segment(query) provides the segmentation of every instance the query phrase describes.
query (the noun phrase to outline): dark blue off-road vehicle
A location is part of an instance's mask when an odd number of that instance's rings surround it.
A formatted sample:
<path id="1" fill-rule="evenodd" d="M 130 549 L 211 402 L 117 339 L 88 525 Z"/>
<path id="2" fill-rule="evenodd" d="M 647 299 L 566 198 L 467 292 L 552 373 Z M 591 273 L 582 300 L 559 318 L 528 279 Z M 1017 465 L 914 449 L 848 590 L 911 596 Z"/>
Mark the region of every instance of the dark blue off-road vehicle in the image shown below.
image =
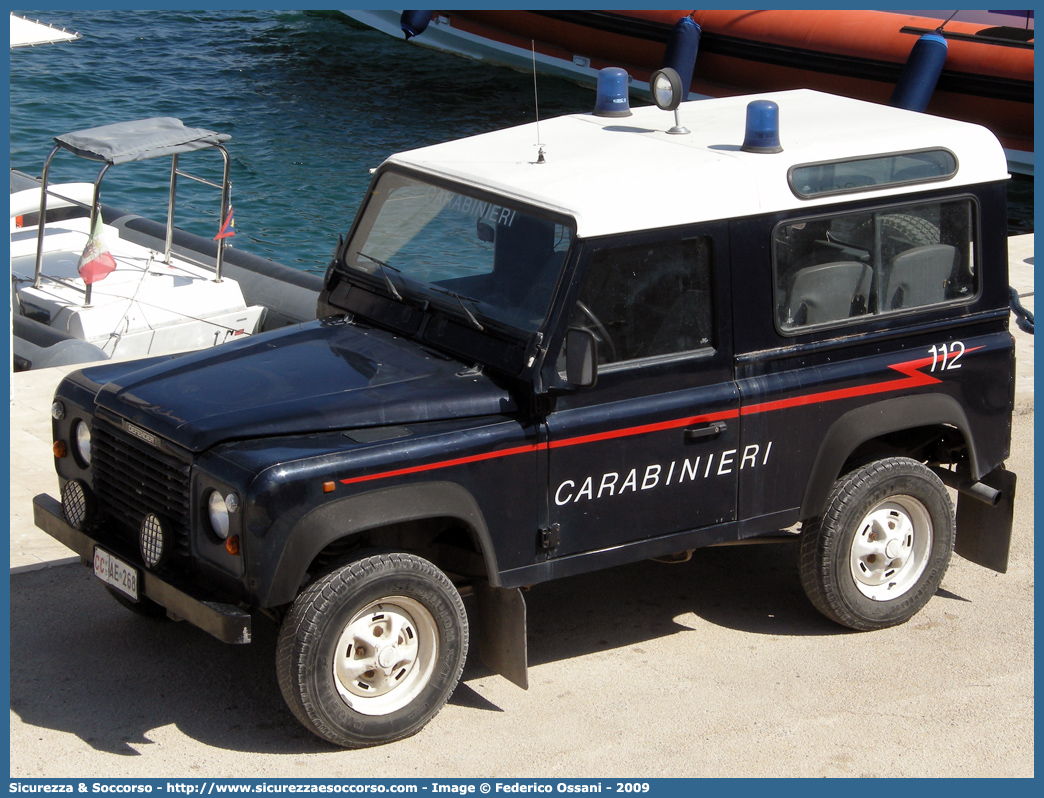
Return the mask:
<path id="1" fill-rule="evenodd" d="M 973 125 L 806 91 L 761 96 L 752 119 L 778 119 L 780 127 L 747 131 L 748 97 L 682 104 L 683 133 L 655 106 L 622 116 L 573 115 L 519 127 L 394 155 L 377 170 L 361 211 L 327 271 L 317 320 L 193 354 L 95 366 L 72 374 L 59 386 L 53 410 L 62 501 L 37 497 L 37 524 L 81 554 L 117 600 L 139 612 L 183 618 L 228 642 L 249 642 L 252 616 L 262 613 L 281 624 L 276 662 L 285 699 L 304 726 L 336 744 L 358 747 L 398 739 L 419 730 L 445 702 L 460 677 L 470 637 L 461 595 L 474 594 L 483 660 L 518 684 L 527 682 L 524 586 L 645 558 L 683 558 L 701 546 L 794 537 L 801 581 L 816 608 L 848 628 L 875 629 L 904 622 L 925 605 L 940 584 L 953 551 L 1001 572 L 1006 568 L 1015 477 L 1006 471 L 1014 387 L 1014 347 L 1008 324 L 1004 154 L 991 133 Z M 946 485 L 959 490 L 956 514 Z"/>

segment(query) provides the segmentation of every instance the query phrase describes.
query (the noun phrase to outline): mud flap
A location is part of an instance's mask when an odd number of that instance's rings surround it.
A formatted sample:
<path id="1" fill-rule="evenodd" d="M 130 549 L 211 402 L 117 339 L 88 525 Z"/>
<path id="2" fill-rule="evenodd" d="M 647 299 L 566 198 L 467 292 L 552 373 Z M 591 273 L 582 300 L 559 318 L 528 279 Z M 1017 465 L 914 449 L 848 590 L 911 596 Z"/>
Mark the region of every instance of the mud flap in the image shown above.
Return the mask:
<path id="1" fill-rule="evenodd" d="M 487 582 L 480 582 L 476 587 L 479 628 L 479 646 L 481 659 L 491 669 L 523 689 L 528 689 L 527 667 L 528 663 L 526 619 L 526 605 L 520 589 L 506 589 L 493 587 Z"/>
<path id="2" fill-rule="evenodd" d="M 956 541 L 954 551 L 963 558 L 986 568 L 1002 573 L 1007 571 L 1013 522 L 1015 492 L 1017 476 L 1003 468 L 997 468 L 982 478 L 981 482 L 1001 492 L 1001 497 L 995 507 L 959 493 L 956 515 Z"/>

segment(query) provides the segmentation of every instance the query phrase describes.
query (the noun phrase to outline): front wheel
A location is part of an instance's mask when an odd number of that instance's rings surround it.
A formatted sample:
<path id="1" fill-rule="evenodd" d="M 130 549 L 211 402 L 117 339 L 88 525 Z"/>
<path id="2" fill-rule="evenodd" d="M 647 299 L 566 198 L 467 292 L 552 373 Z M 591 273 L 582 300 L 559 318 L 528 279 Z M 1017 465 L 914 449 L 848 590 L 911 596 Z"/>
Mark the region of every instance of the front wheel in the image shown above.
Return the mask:
<path id="1" fill-rule="evenodd" d="M 835 484 L 822 515 L 806 523 L 801 534 L 800 571 L 804 591 L 819 611 L 839 624 L 858 630 L 885 628 L 905 622 L 924 607 L 937 590 L 948 567 L 955 539 L 954 513 L 951 501 L 941 480 L 924 465 L 909 458 L 895 457 L 876 461 L 841 477 Z"/>
<path id="2" fill-rule="evenodd" d="M 458 591 L 441 571 L 424 559 L 404 553 L 381 553 L 358 560 L 320 578 L 306 588 L 292 606 L 281 627 L 277 650 L 277 671 L 282 694 L 296 717 L 315 734 L 339 746 L 358 748 L 390 742 L 415 734 L 442 708 L 461 676 L 468 645 L 467 617 Z"/>

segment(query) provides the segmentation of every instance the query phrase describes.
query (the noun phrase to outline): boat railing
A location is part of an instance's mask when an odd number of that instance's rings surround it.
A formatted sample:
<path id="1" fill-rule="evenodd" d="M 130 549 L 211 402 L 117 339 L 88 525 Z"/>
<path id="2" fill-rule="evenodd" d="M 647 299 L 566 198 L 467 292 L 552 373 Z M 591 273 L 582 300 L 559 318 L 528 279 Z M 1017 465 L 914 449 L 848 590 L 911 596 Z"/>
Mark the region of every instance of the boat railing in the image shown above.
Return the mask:
<path id="1" fill-rule="evenodd" d="M 221 153 L 223 160 L 223 176 L 220 184 L 202 177 L 178 169 L 179 158 L 178 154 L 173 154 L 165 241 L 164 262 L 169 264 L 171 255 L 174 227 L 174 216 L 176 200 L 176 185 L 178 176 L 221 190 L 221 200 L 219 226 L 224 223 L 228 216 L 230 203 L 230 160 L 227 150 L 218 143 L 212 147 Z M 218 237 L 215 264 L 215 282 L 221 282 L 221 272 L 226 241 L 225 237 Z M 184 258 L 200 265 L 206 265 L 191 258 Z"/>
<path id="2" fill-rule="evenodd" d="M 230 221 L 230 158 L 222 143 L 230 138 L 227 134 L 185 127 L 181 121 L 173 118 L 155 118 L 115 124 L 71 133 L 55 138 L 55 146 L 47 157 L 42 171 L 36 257 L 33 286 L 39 289 L 43 277 L 42 268 L 48 196 L 61 197 L 48 186 L 50 167 L 54 156 L 62 149 L 89 160 L 102 161 L 103 165 L 94 181 L 89 230 L 93 230 L 100 213 L 100 185 L 107 171 L 115 164 L 170 156 L 172 160 L 163 262 L 170 264 L 174 229 L 177 183 L 178 176 L 219 189 L 221 193 L 219 228 Z M 213 148 L 221 153 L 223 164 L 222 182 L 218 183 L 179 169 L 179 154 Z M 216 237 L 215 282 L 220 282 L 226 236 L 220 234 Z M 85 304 L 89 307 L 91 300 L 91 283 L 86 284 Z M 194 263 L 201 266 L 207 265 L 189 258 Z"/>

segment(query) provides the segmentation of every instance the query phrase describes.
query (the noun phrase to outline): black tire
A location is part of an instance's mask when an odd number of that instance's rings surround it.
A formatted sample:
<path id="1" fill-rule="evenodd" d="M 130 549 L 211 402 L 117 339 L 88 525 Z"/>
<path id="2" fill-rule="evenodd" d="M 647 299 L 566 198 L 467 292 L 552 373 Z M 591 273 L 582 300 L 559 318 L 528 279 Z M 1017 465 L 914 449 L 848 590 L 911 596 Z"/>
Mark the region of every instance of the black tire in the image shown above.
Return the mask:
<path id="1" fill-rule="evenodd" d="M 898 254 L 909 247 L 939 244 L 941 239 L 939 227 L 929 220 L 909 214 L 895 213 L 881 216 L 880 221 L 883 247 L 882 261 L 887 264 Z M 857 228 L 856 235 L 859 245 L 872 252 L 876 229 L 871 221 Z"/>
<path id="2" fill-rule="evenodd" d="M 161 605 L 145 597 L 141 597 L 137 603 L 114 588 L 108 585 L 104 585 L 107 592 L 121 605 L 132 612 L 140 616 L 150 618 L 156 620 L 162 620 L 167 618 L 167 613 L 165 608 Z"/>
<path id="3" fill-rule="evenodd" d="M 297 598 L 281 625 L 277 648 L 277 672 L 281 691 L 292 712 L 305 727 L 329 742 L 350 749 L 392 742 L 417 733 L 442 707 L 458 683 L 465 662 L 469 638 L 467 617 L 458 591 L 440 570 L 424 559 L 404 553 L 378 553 L 350 563 L 314 581 Z"/>
<path id="4" fill-rule="evenodd" d="M 901 213 L 883 214 L 879 217 L 881 250 L 880 255 L 880 268 L 887 268 L 898 254 L 912 247 L 940 244 L 941 236 L 938 226 L 926 219 L 914 215 Z M 855 231 L 853 244 L 868 251 L 873 256 L 877 234 L 875 223 L 871 220 L 859 226 Z"/>
<path id="5" fill-rule="evenodd" d="M 922 246 L 940 243 L 940 231 L 937 225 L 926 219 L 909 214 L 896 214 L 886 214 L 881 219 L 881 225 L 886 235 L 906 240 L 910 246 Z"/>
<path id="6" fill-rule="evenodd" d="M 894 457 L 872 462 L 840 478 L 834 486 L 822 515 L 805 523 L 801 534 L 799 567 L 803 588 L 817 610 L 838 623 L 855 630 L 873 630 L 901 624 L 910 619 L 929 601 L 938 588 L 949 565 L 955 538 L 954 512 L 950 498 L 941 480 L 921 463 L 908 458 Z"/>

